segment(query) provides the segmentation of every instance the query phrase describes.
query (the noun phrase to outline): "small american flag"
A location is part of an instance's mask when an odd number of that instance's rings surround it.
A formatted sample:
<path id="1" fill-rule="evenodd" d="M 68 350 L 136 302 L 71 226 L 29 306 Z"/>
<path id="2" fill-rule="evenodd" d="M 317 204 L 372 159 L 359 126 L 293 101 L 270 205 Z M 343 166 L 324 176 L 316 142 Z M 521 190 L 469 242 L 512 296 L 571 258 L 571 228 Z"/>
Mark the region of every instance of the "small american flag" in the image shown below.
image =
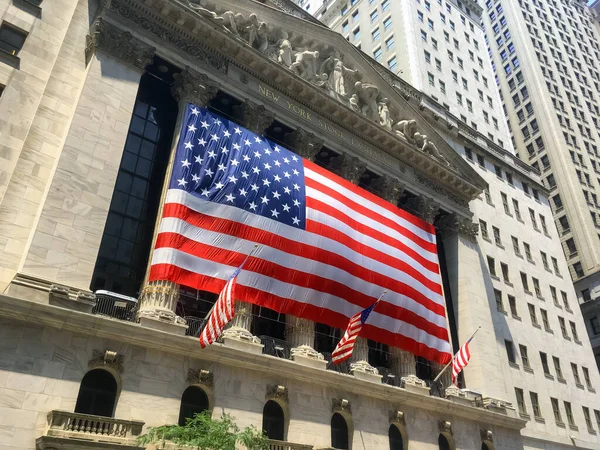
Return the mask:
<path id="1" fill-rule="evenodd" d="M 473 337 L 471 337 L 461 348 L 456 354 L 453 359 L 452 376 L 452 382 L 457 385 L 457 378 L 459 374 L 468 364 L 470 360 L 471 356 L 469 348 L 469 344 Z"/>
<path id="2" fill-rule="evenodd" d="M 377 305 L 381 299 L 381 298 L 374 303 L 374 304 L 351 317 L 345 333 L 332 354 L 332 361 L 334 364 L 338 364 L 350 358 L 353 352 L 354 344 L 361 331 L 363 325 L 366 321 L 371 313 Z"/>
<path id="3" fill-rule="evenodd" d="M 216 341 L 220 336 L 226 324 L 230 322 L 234 315 L 234 301 L 235 303 L 234 290 L 238 276 L 250 255 L 250 253 L 239 267 L 238 267 L 227 281 L 212 309 L 208 320 L 199 338 L 201 348 L 205 348 Z"/>
<path id="4" fill-rule="evenodd" d="M 167 280 L 183 285 L 216 293 L 221 292 L 233 268 L 238 267 L 255 243 L 261 246 L 235 281 L 236 299 L 342 329 L 346 327 L 349 319 L 375 302 L 382 291 L 388 292 L 361 331 L 361 336 L 408 351 L 446 365 L 452 358 L 447 329 L 445 305 L 439 268 L 435 230 L 433 226 L 308 160 L 206 109 L 189 104 L 186 110 L 151 266 L 149 280 Z"/>

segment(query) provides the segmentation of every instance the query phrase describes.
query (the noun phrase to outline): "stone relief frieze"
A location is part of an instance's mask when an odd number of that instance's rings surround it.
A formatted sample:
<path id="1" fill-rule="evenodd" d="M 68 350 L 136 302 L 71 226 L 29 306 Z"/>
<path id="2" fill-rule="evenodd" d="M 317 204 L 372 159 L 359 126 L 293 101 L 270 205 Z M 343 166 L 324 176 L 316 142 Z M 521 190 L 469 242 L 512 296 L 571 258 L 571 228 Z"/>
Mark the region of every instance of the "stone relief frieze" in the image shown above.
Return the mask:
<path id="1" fill-rule="evenodd" d="M 189 2 L 190 8 L 219 27 L 224 31 L 270 58 L 306 81 L 323 90 L 331 97 L 344 104 L 353 110 L 414 145 L 421 151 L 446 166 L 451 166 L 428 136 L 420 132 L 416 121 L 402 115 L 381 92 L 377 86 L 365 79 L 360 71 L 351 67 L 338 50 L 331 48 L 323 50 L 294 43 L 303 41 L 291 39 L 290 33 L 273 24 L 266 23 L 253 13 L 247 15 L 229 10 L 218 11 L 216 6 L 211 8 L 203 1 L 196 0 Z"/>

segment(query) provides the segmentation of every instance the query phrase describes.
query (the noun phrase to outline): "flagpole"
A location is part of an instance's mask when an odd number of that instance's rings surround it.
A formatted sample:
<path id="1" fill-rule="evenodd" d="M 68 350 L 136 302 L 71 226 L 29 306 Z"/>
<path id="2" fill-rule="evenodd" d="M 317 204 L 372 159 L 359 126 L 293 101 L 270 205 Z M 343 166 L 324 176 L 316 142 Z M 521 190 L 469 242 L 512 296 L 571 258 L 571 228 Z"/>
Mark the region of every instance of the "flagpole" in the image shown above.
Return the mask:
<path id="1" fill-rule="evenodd" d="M 461 349 L 459 349 L 456 354 L 452 357 L 450 362 L 441 370 L 435 378 L 432 383 L 435 383 L 449 366 L 452 364 L 454 359 L 460 350 Z M 481 327 L 481 325 L 478 327 L 467 341 L 468 342 L 470 342 Z"/>
<path id="2" fill-rule="evenodd" d="M 238 268 L 243 268 L 243 267 L 251 255 L 256 251 L 258 247 L 258 243 L 255 243 L 253 248 L 252 249 L 248 254 L 242 263 Z M 215 307 L 216 303 L 214 303 L 211 307 L 204 319 L 206 323 L 212 312 Z"/>

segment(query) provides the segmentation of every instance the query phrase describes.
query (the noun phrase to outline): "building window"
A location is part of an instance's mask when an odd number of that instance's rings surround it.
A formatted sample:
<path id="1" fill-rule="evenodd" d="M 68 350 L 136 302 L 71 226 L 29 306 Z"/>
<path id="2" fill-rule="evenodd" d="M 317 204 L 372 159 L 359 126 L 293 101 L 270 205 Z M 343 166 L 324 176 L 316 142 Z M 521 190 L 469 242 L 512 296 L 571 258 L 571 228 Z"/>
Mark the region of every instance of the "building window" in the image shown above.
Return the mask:
<path id="1" fill-rule="evenodd" d="M 582 366 L 582 369 L 584 377 L 585 382 L 588 389 L 588 390 L 593 391 L 594 391 L 594 389 L 592 385 L 588 368 Z"/>
<path id="2" fill-rule="evenodd" d="M 520 318 L 518 314 L 516 303 L 516 299 L 514 296 L 510 295 L 508 295 L 509 305 L 511 313 L 511 315 L 515 318 Z"/>
<path id="3" fill-rule="evenodd" d="M 531 292 L 529 288 L 527 275 L 523 272 L 520 272 L 520 276 L 522 281 L 522 285 L 525 292 L 529 293 Z"/>
<path id="4" fill-rule="evenodd" d="M 195 386 L 191 386 L 186 389 L 182 395 L 178 422 L 180 426 L 186 425 L 187 419 L 191 419 L 196 415 L 208 410 L 209 408 L 209 404 L 208 397 L 202 388 Z"/>
<path id="5" fill-rule="evenodd" d="M 385 41 L 386 47 L 388 51 L 394 48 L 395 44 L 394 36 L 392 35 Z"/>
<path id="6" fill-rule="evenodd" d="M 487 258 L 488 268 L 491 276 L 493 277 L 497 277 L 495 265 L 495 260 L 493 257 L 487 256 Z"/>
<path id="7" fill-rule="evenodd" d="M 523 415 L 527 415 L 527 411 L 524 398 L 523 391 L 523 390 L 519 388 L 515 388 L 515 392 L 517 401 L 518 409 L 519 413 Z"/>
<path id="8" fill-rule="evenodd" d="M 560 410 L 559 405 L 558 399 L 554 398 L 551 398 L 551 402 L 553 410 L 554 417 L 557 424 L 561 425 L 563 424 Z"/>
<path id="9" fill-rule="evenodd" d="M 117 383 L 113 375 L 108 371 L 101 369 L 95 369 L 86 373 L 81 382 L 75 408 L 76 413 L 107 417 L 113 417 L 117 396 Z"/>
<path id="10" fill-rule="evenodd" d="M 595 430 L 593 428 L 592 422 L 591 420 L 589 408 L 582 406 L 584 417 L 588 431 L 591 433 L 596 434 Z"/>
<path id="11" fill-rule="evenodd" d="M 519 242 L 517 238 L 513 236 L 511 236 L 512 243 L 514 252 L 516 256 L 521 257 L 522 255 L 520 251 Z"/>
<path id="12" fill-rule="evenodd" d="M 389 9 L 390 5 L 390 0 L 384 0 L 381 5 L 382 7 L 382 11 L 387 11 Z"/>
<path id="13" fill-rule="evenodd" d="M 479 220 L 481 233 L 482 234 L 482 238 L 489 240 L 488 230 L 487 227 L 487 223 L 481 219 Z"/>
<path id="14" fill-rule="evenodd" d="M 522 219 L 521 215 L 518 201 L 514 199 L 512 199 L 512 201 L 515 213 L 517 220 L 522 221 Z"/>
<path id="15" fill-rule="evenodd" d="M 146 73 L 142 76 L 134 109 L 119 169 L 91 283 L 91 290 L 105 289 L 134 297 L 138 296 L 140 287 L 145 275 L 168 158 L 170 153 L 177 112 L 177 104 L 170 93 L 170 85 L 158 77 L 172 76 L 172 72 L 163 73 L 158 70 L 159 63 L 168 67 L 168 63 L 155 58 L 155 62 L 147 71 L 153 70 L 157 73 Z"/>
<path id="16" fill-rule="evenodd" d="M 574 341 L 579 343 L 580 341 L 578 337 L 578 335 L 575 322 L 569 321 L 570 326 L 573 338 Z"/>
<path id="17" fill-rule="evenodd" d="M 263 422 L 262 429 L 269 439 L 284 441 L 284 428 L 285 422 L 283 410 L 279 404 L 273 400 L 269 400 L 265 405 L 263 411 Z"/>
<path id="18" fill-rule="evenodd" d="M 536 294 L 537 297 L 540 298 L 542 297 L 539 281 L 537 278 L 533 277 L 532 276 L 532 281 L 534 286 L 534 290 Z"/>
<path id="19" fill-rule="evenodd" d="M 505 346 L 509 363 L 517 365 L 516 364 L 516 359 L 513 342 L 508 340 L 505 340 Z"/>
<path id="20" fill-rule="evenodd" d="M 359 11 L 357 10 L 352 13 L 352 21 L 354 22 L 358 21 L 359 13 Z"/>
<path id="21" fill-rule="evenodd" d="M 532 258 L 531 249 L 529 244 L 524 242 L 523 244 L 526 258 L 528 261 L 533 263 L 534 262 Z"/>
<path id="22" fill-rule="evenodd" d="M 547 356 L 547 354 L 543 352 L 539 352 L 544 374 L 549 377 L 552 378 L 549 367 Z"/>
<path id="23" fill-rule="evenodd" d="M 494 294 L 497 307 L 497 311 L 505 313 L 505 309 L 503 305 L 502 292 L 496 289 L 494 289 Z"/>
<path id="24" fill-rule="evenodd" d="M 560 361 L 558 357 L 553 356 L 553 363 L 555 370 L 557 378 L 560 381 L 564 381 L 564 377 L 562 371 L 561 364 L 560 366 Z"/>
<path id="25" fill-rule="evenodd" d="M 435 86 L 435 79 L 434 75 L 428 72 L 428 81 L 429 85 L 434 86 Z"/>
<path id="26" fill-rule="evenodd" d="M 528 356 L 528 354 L 527 347 L 523 345 L 519 345 L 519 348 L 521 356 L 522 363 L 524 368 L 529 369 L 531 369 L 530 362 Z"/>
<path id="27" fill-rule="evenodd" d="M 539 325 L 535 309 L 535 306 L 532 304 L 528 303 L 528 308 L 532 325 L 539 327 Z"/>
<path id="28" fill-rule="evenodd" d="M 576 426 L 573 415 L 572 410 L 571 403 L 565 401 L 564 403 L 565 411 L 567 418 L 569 426 L 573 428 L 576 428 Z"/>
<path id="29" fill-rule="evenodd" d="M 336 413 L 332 415 L 331 424 L 331 437 L 332 447 L 336 449 L 349 450 L 349 438 L 347 422 L 341 414 Z"/>
<path id="30" fill-rule="evenodd" d="M 386 30 L 390 29 L 392 24 L 392 20 L 391 16 L 389 17 L 388 17 L 383 21 L 384 29 L 385 30 Z"/>
<path id="31" fill-rule="evenodd" d="M 374 30 L 373 29 L 372 36 L 372 41 L 378 41 L 380 38 L 380 31 L 379 27 Z"/>
<path id="32" fill-rule="evenodd" d="M 395 72 L 397 67 L 397 59 L 395 55 L 394 57 L 389 60 L 388 61 L 388 67 L 391 71 Z"/>
<path id="33" fill-rule="evenodd" d="M 0 50 L 4 51 L 12 55 L 17 55 L 23 46 L 27 36 L 26 32 L 4 21 L 0 26 Z"/>
<path id="34" fill-rule="evenodd" d="M 346 20 L 342 25 L 342 33 L 344 34 L 348 32 L 349 26 L 349 22 Z"/>
<path id="35" fill-rule="evenodd" d="M 542 418 L 540 407 L 539 405 L 538 394 L 533 392 L 530 392 L 530 396 L 532 407 L 533 413 L 535 418 Z"/>
<path id="36" fill-rule="evenodd" d="M 377 8 L 370 13 L 370 17 L 371 23 L 375 22 L 376 21 L 378 17 L 378 13 Z"/>
<path id="37" fill-rule="evenodd" d="M 391 424 L 388 432 L 389 438 L 390 450 L 404 450 L 404 442 L 402 434 L 397 426 L 393 424 Z"/>
<path id="38" fill-rule="evenodd" d="M 353 31 L 353 40 L 357 41 L 360 37 L 360 27 L 359 27 L 354 30 Z"/>
<path id="39" fill-rule="evenodd" d="M 502 247 L 502 242 L 499 228 L 492 226 L 493 233 L 494 237 L 495 244 L 501 247 Z"/>
<path id="40" fill-rule="evenodd" d="M 506 284 L 511 284 L 510 282 L 509 269 L 507 264 L 503 263 L 501 263 L 501 270 L 503 277 L 504 282 L 508 283 Z"/>
<path id="41" fill-rule="evenodd" d="M 376 61 L 379 61 L 381 59 L 382 55 L 382 51 L 381 46 L 374 51 L 374 57 Z"/>
<path id="42" fill-rule="evenodd" d="M 571 311 L 568 301 L 567 294 L 565 291 L 561 291 L 561 295 L 563 302 L 563 304 L 565 308 L 567 311 Z"/>
<path id="43" fill-rule="evenodd" d="M 535 213 L 533 210 L 534 209 L 529 208 L 529 212 L 531 220 L 533 227 L 536 231 L 539 231 L 539 227 L 538 227 L 536 218 Z"/>
<path id="44" fill-rule="evenodd" d="M 592 332 L 594 336 L 600 335 L 600 320 L 598 317 L 594 317 L 590 319 L 590 324 Z"/>
<path id="45" fill-rule="evenodd" d="M 542 316 L 542 321 L 545 331 L 550 332 L 552 332 L 549 321 L 547 311 L 545 310 L 540 308 L 541 318 Z"/>
<path id="46" fill-rule="evenodd" d="M 451 450 L 450 444 L 447 438 L 442 434 L 440 434 L 438 438 L 438 442 L 439 450 Z"/>
<path id="47" fill-rule="evenodd" d="M 559 316 L 558 319 L 561 330 L 562 336 L 566 339 L 570 339 L 567 332 L 566 325 L 564 318 L 563 318 Z"/>
<path id="48" fill-rule="evenodd" d="M 583 385 L 580 378 L 577 365 L 575 363 L 571 363 L 571 366 L 575 383 L 579 387 L 583 387 Z"/>
<path id="49" fill-rule="evenodd" d="M 507 215 L 511 215 L 510 209 L 507 196 L 505 193 L 501 192 L 501 196 L 504 209 L 504 210 Z"/>

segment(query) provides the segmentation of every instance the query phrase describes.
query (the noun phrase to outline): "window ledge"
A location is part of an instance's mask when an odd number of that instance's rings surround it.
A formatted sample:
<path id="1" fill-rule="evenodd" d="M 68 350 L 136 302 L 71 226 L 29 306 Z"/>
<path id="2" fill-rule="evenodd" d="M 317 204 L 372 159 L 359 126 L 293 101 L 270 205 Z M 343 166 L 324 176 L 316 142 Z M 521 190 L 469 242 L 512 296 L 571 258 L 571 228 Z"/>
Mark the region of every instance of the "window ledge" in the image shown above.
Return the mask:
<path id="1" fill-rule="evenodd" d="M 561 428 L 566 428 L 566 426 L 564 422 L 556 422 L 556 425 Z"/>
<path id="2" fill-rule="evenodd" d="M 517 315 L 512 315 L 513 319 L 520 321 L 522 321 L 521 317 Z"/>
<path id="3" fill-rule="evenodd" d="M 495 245 L 500 248 L 503 249 L 505 249 L 504 245 L 500 243 L 497 243 L 496 241 Z"/>
<path id="4" fill-rule="evenodd" d="M 529 414 L 525 413 L 519 413 L 519 415 L 521 418 L 526 420 L 529 421 L 531 417 L 530 416 Z"/>
<path id="5" fill-rule="evenodd" d="M 533 259 L 529 258 L 527 258 L 527 261 L 532 264 L 535 265 L 535 261 Z"/>
<path id="6" fill-rule="evenodd" d="M 508 314 L 506 310 L 502 310 L 498 309 L 498 313 L 499 312 L 504 315 L 507 316 L 508 316 Z"/>
<path id="7" fill-rule="evenodd" d="M 584 390 L 584 385 L 580 383 L 576 383 L 576 387 L 580 389 Z"/>
<path id="8" fill-rule="evenodd" d="M 551 334 L 555 334 L 554 333 L 552 329 L 547 329 L 546 327 L 545 331 Z"/>
<path id="9" fill-rule="evenodd" d="M 500 281 L 500 278 L 496 275 L 490 274 L 491 278 L 495 280 Z"/>
<path id="10" fill-rule="evenodd" d="M 533 375 L 534 371 L 531 367 L 524 367 L 524 371 L 530 373 L 532 373 Z"/>
<path id="11" fill-rule="evenodd" d="M 588 433 L 594 435 L 598 434 L 597 433 L 596 430 L 592 429 L 593 428 L 588 428 Z"/>
<path id="12" fill-rule="evenodd" d="M 540 301 L 544 301 L 545 303 L 545 300 L 543 296 L 536 294 L 536 296 Z"/>
<path id="13" fill-rule="evenodd" d="M 516 369 L 518 369 L 521 367 L 515 362 L 513 362 L 509 361 L 509 366 Z"/>
<path id="14" fill-rule="evenodd" d="M 547 379 L 554 380 L 554 378 L 551 374 L 547 373 L 544 374 Z"/>
<path id="15" fill-rule="evenodd" d="M 541 329 L 541 325 L 533 323 L 532 326 L 536 328 Z"/>
<path id="16" fill-rule="evenodd" d="M 569 427 L 571 430 L 578 431 L 578 427 L 575 425 L 569 425 Z"/>
<path id="17" fill-rule="evenodd" d="M 597 392 L 596 391 L 593 387 L 589 386 L 587 388 L 589 392 L 593 393 Z"/>
<path id="18" fill-rule="evenodd" d="M 561 377 L 557 377 L 557 381 L 561 383 L 566 384 L 566 379 Z"/>
<path id="19" fill-rule="evenodd" d="M 19 8 L 31 13 L 37 17 L 40 17 L 42 10 L 40 6 L 43 0 L 13 0 L 13 4 Z"/>
<path id="20" fill-rule="evenodd" d="M 545 419 L 542 417 L 537 417 L 536 415 L 535 420 L 535 421 L 541 423 L 545 423 Z"/>
<path id="21" fill-rule="evenodd" d="M 504 279 L 504 283 L 509 286 L 512 287 L 514 287 L 513 283 L 509 281 L 505 280 Z"/>
<path id="22" fill-rule="evenodd" d="M 490 238 L 486 236 L 482 236 L 482 238 L 486 241 L 491 243 L 492 242 Z"/>
<path id="23" fill-rule="evenodd" d="M 524 289 L 524 292 L 529 295 L 533 295 L 533 292 L 527 289 Z"/>
<path id="24" fill-rule="evenodd" d="M 573 341 L 575 342 L 575 343 L 579 345 L 582 345 L 582 341 L 581 341 L 577 339 Z"/>
<path id="25" fill-rule="evenodd" d="M 520 253 L 515 253 L 515 257 L 516 256 L 521 259 L 524 259 L 523 255 Z"/>
<path id="26" fill-rule="evenodd" d="M 20 59 L 19 57 L 8 52 L 2 49 L 0 49 L 0 62 L 8 65 L 16 69 L 20 69 Z"/>

